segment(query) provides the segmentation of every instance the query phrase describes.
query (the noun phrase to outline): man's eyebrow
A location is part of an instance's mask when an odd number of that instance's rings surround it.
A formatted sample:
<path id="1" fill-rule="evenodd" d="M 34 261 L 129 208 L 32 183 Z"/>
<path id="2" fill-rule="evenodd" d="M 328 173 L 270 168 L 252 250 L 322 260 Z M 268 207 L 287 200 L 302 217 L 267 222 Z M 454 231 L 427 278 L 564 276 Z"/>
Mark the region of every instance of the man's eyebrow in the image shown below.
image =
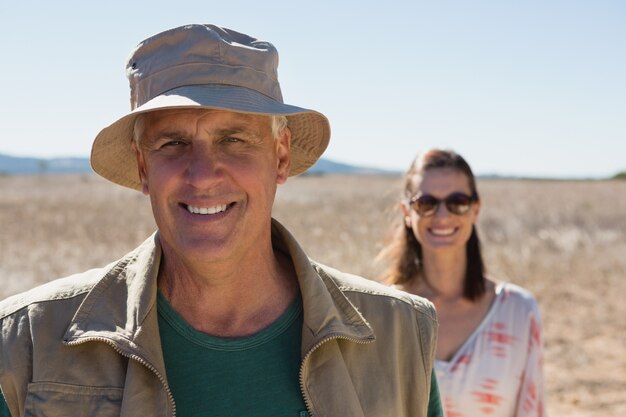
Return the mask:
<path id="1" fill-rule="evenodd" d="M 157 140 L 161 138 L 176 139 L 182 139 L 188 136 L 184 131 L 179 130 L 163 129 L 165 130 L 155 132 L 147 136 L 147 140 Z"/>
<path id="2" fill-rule="evenodd" d="M 252 135 L 256 137 L 260 137 L 261 136 L 260 132 L 256 129 L 250 128 L 246 126 L 238 126 L 238 127 L 219 129 L 215 130 L 216 135 L 222 137 L 231 135 L 241 133 Z"/>

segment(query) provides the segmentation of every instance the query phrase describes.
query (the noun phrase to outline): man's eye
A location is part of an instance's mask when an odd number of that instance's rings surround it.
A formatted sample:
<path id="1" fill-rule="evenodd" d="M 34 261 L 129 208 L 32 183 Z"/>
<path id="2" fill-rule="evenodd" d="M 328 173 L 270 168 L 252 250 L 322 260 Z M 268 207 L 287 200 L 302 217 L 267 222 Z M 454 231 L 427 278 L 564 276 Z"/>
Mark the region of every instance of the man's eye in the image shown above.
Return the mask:
<path id="1" fill-rule="evenodd" d="M 174 147 L 184 145 L 184 142 L 180 140 L 170 140 L 165 142 L 159 147 L 163 148 L 170 147 Z"/>
<path id="2" fill-rule="evenodd" d="M 226 137 L 222 140 L 225 142 L 230 143 L 236 143 L 241 142 L 243 141 L 239 138 L 233 137 Z"/>

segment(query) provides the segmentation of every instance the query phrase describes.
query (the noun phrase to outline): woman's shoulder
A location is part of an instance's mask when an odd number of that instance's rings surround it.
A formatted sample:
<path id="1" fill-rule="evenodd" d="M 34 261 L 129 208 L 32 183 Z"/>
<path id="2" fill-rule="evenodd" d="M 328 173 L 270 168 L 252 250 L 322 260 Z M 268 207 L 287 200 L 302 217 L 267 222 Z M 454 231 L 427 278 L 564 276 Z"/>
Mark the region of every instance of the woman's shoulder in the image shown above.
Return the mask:
<path id="1" fill-rule="evenodd" d="M 539 310 L 537 301 L 532 292 L 525 288 L 510 282 L 498 282 L 496 287 L 497 297 L 496 301 L 500 304 L 502 308 L 512 310 L 519 313 L 534 314 L 538 314 Z"/>

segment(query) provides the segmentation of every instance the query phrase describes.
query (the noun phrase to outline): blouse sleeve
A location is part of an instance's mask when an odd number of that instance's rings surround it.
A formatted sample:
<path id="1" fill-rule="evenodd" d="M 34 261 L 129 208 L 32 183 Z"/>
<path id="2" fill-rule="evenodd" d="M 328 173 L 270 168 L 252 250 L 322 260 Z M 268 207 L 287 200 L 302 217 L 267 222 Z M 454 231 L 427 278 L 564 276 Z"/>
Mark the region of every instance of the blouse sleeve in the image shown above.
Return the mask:
<path id="1" fill-rule="evenodd" d="M 530 326 L 529 331 L 527 357 L 525 368 L 522 376 L 515 417 L 545 417 L 545 411 L 544 380 L 543 375 L 543 348 L 542 325 L 537 303 L 533 299 L 533 307 L 529 314 L 528 321 Z"/>

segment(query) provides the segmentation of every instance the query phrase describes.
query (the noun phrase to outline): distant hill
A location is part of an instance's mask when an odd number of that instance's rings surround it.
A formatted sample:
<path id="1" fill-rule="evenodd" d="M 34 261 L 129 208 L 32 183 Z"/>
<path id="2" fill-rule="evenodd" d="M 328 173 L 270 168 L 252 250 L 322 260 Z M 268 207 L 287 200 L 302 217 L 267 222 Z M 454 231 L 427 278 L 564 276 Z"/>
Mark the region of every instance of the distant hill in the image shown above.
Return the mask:
<path id="1" fill-rule="evenodd" d="M 626 171 L 623 171 L 616 174 L 611 178 L 613 179 L 622 180 L 626 180 Z"/>
<path id="2" fill-rule="evenodd" d="M 48 159 L 24 157 L 17 157 L 0 154 L 0 175 L 18 175 L 47 174 L 92 173 L 88 158 L 54 158 Z M 307 171 L 306 175 L 343 174 L 388 174 L 393 175 L 398 173 L 373 168 L 351 165 L 337 162 L 322 158 L 312 167 Z"/>
<path id="3" fill-rule="evenodd" d="M 0 174 L 6 175 L 31 174 L 40 174 L 53 173 L 57 174 L 66 173 L 85 173 L 92 172 L 87 158 L 56 158 L 48 159 L 24 157 L 16 157 L 0 154 Z"/>
<path id="4" fill-rule="evenodd" d="M 304 174 L 307 175 L 340 174 L 372 174 L 395 175 L 400 173 L 397 172 L 368 167 L 358 166 L 337 162 L 325 158 L 321 158 Z"/>

